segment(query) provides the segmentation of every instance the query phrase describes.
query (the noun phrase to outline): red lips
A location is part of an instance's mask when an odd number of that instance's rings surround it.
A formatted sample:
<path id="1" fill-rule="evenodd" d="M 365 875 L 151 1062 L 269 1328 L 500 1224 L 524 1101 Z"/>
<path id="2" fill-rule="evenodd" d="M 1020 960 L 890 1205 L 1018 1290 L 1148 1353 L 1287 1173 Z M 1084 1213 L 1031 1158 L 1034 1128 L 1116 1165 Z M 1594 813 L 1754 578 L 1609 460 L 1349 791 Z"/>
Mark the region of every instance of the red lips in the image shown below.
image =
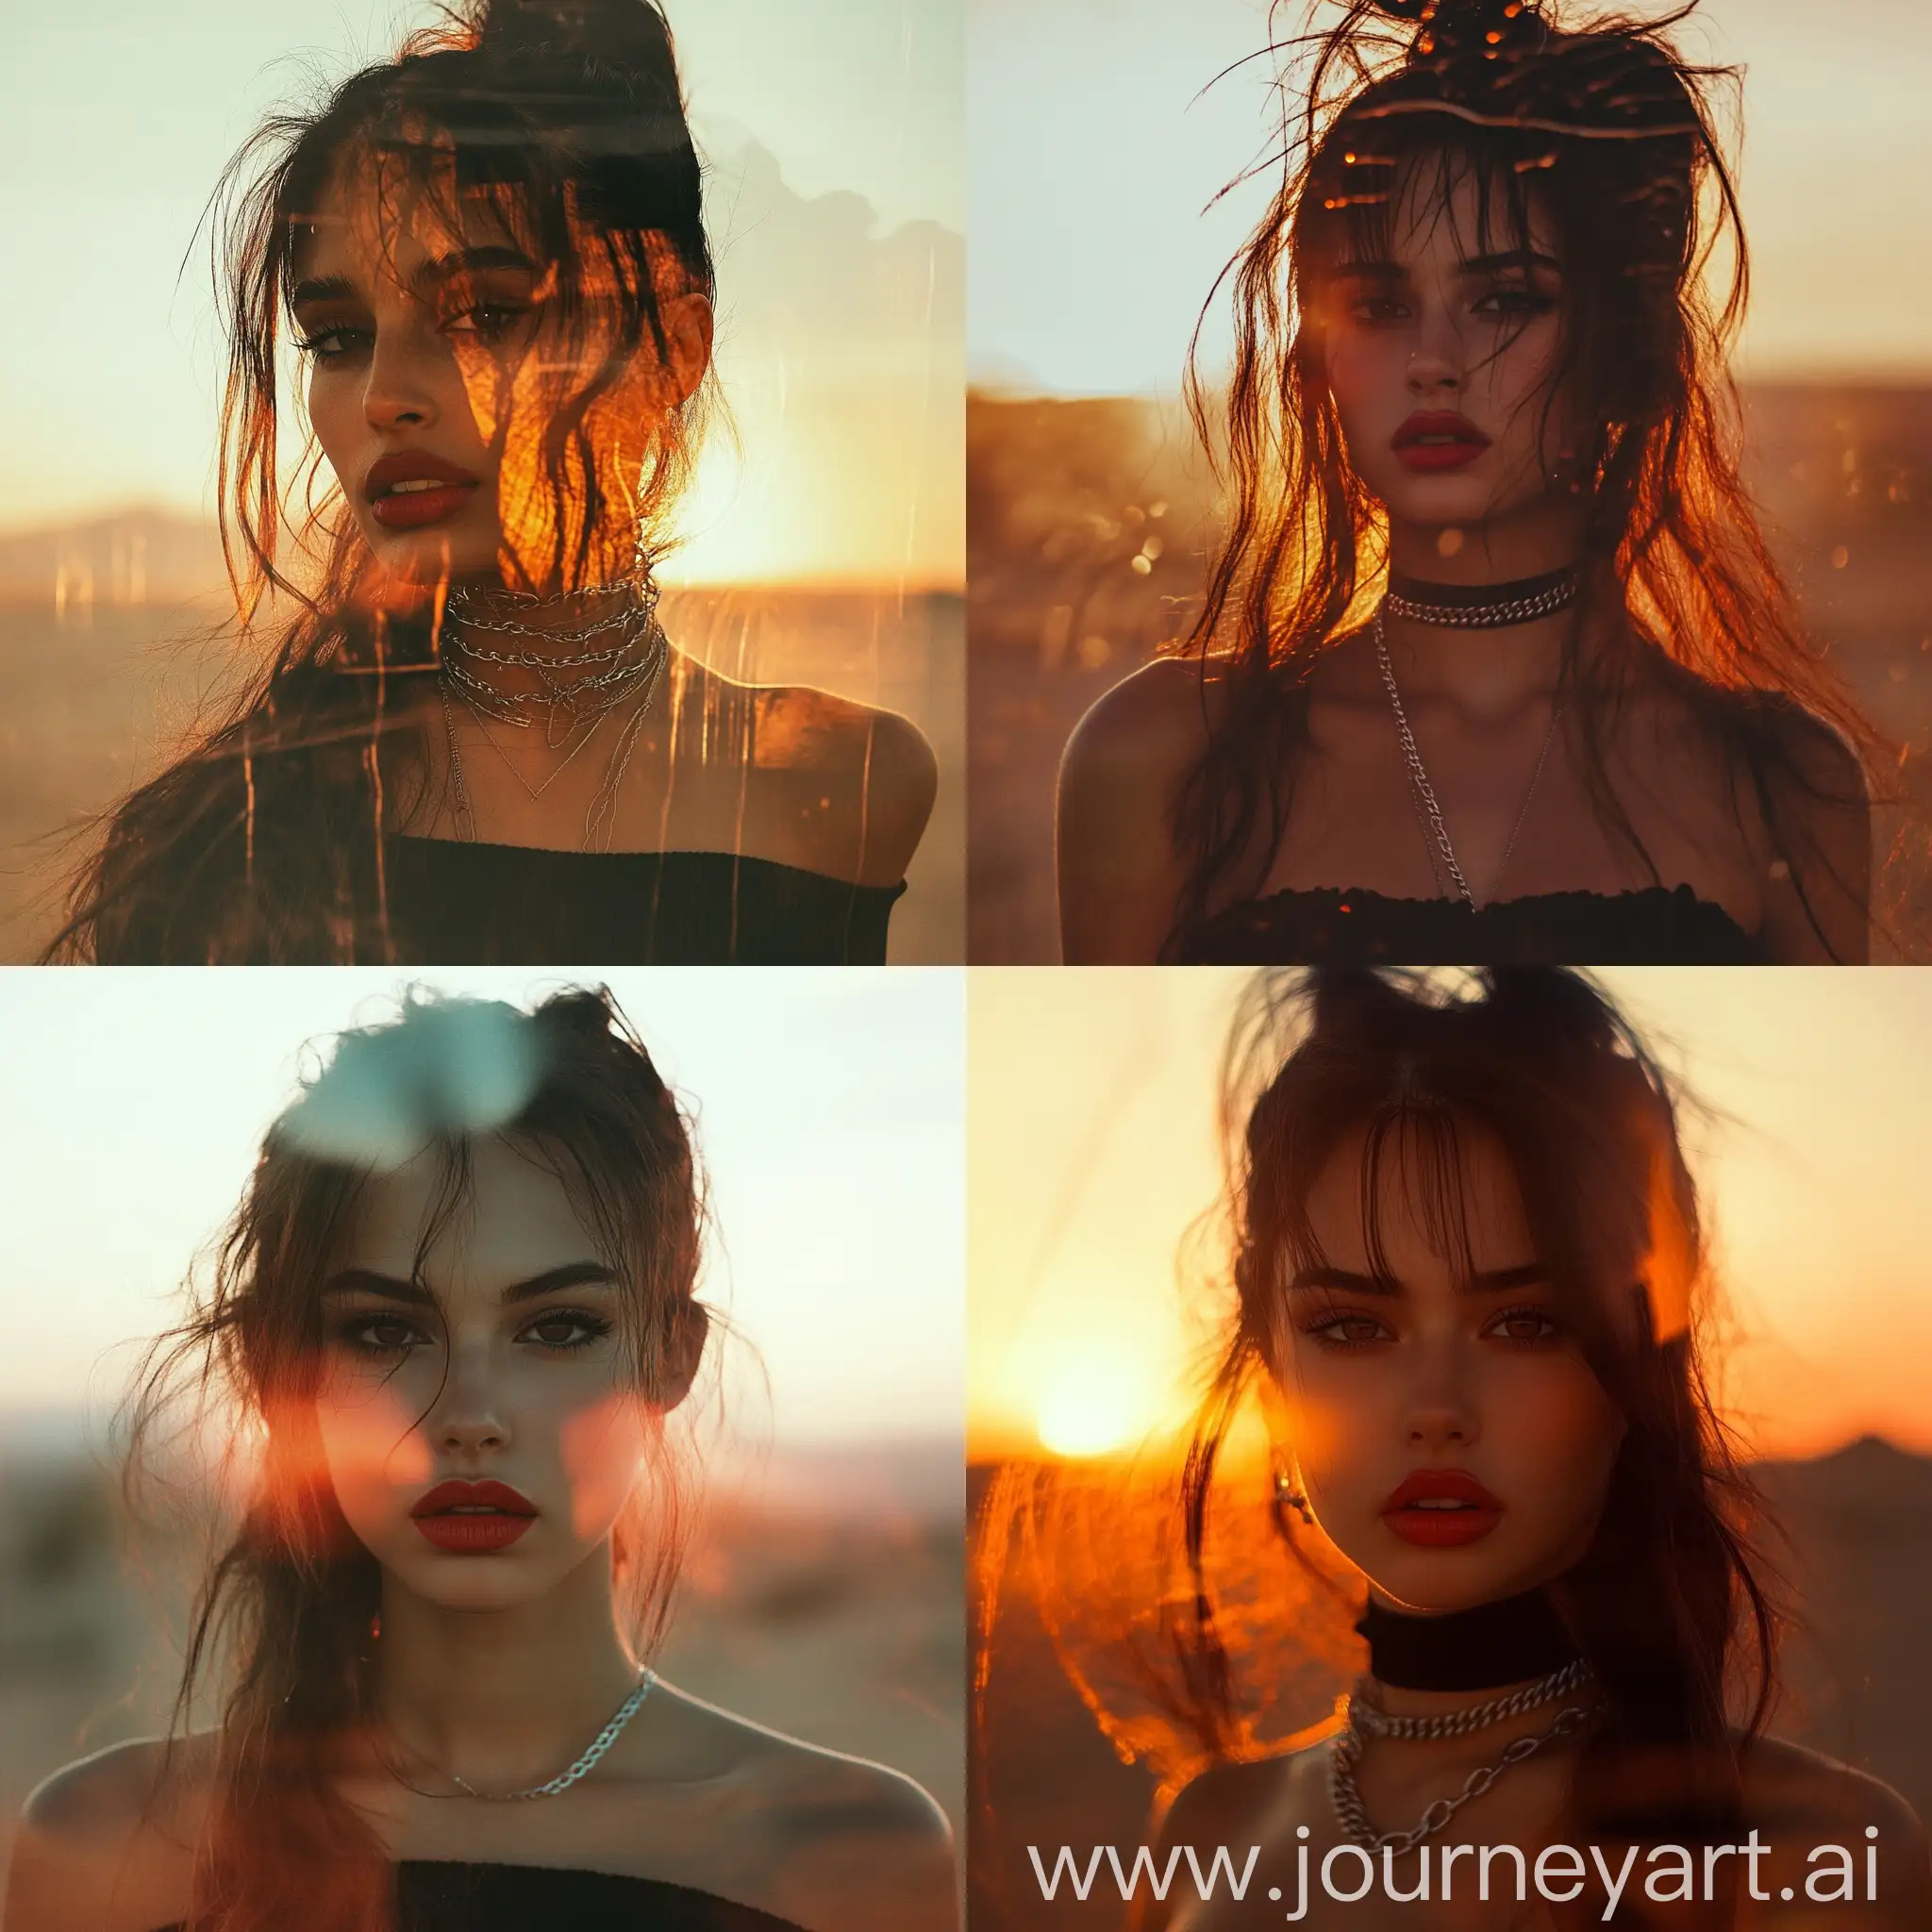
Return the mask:
<path id="1" fill-rule="evenodd" d="M 1490 1533 L 1500 1520 L 1506 1506 L 1467 1471 L 1425 1469 L 1412 1472 L 1389 1497 L 1381 1513 L 1386 1524 L 1402 1539 L 1424 1547 L 1450 1547 L 1472 1542 Z"/>
<path id="2" fill-rule="evenodd" d="M 438 522 L 467 506 L 481 484 L 478 476 L 443 458 L 421 450 L 392 453 L 378 459 L 365 475 L 363 490 L 375 520 L 386 528 L 413 528 Z M 399 485 L 425 483 L 434 487 L 397 491 Z"/>
<path id="3" fill-rule="evenodd" d="M 534 1505 L 511 1487 L 494 1480 L 472 1481 L 452 1478 L 435 1486 L 415 1504 L 410 1513 L 420 1532 L 437 1547 L 455 1554 L 491 1554 L 508 1547 L 525 1534 L 539 1512 Z"/>
<path id="4" fill-rule="evenodd" d="M 1491 445 L 1491 439 L 1467 418 L 1455 411 L 1416 411 L 1402 425 L 1391 440 L 1391 447 L 1404 465 L 1413 470 L 1427 472 L 1453 470 L 1474 462 Z"/>

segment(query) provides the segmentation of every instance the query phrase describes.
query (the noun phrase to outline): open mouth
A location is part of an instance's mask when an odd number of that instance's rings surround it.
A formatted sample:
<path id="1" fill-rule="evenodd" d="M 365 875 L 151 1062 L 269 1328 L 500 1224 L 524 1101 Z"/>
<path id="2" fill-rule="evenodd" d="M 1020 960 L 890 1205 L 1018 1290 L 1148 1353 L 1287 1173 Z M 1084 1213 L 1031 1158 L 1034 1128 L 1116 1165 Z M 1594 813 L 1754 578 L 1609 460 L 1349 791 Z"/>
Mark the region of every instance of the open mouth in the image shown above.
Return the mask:
<path id="1" fill-rule="evenodd" d="M 1427 471 L 1458 468 L 1474 461 L 1491 446 L 1491 440 L 1467 419 L 1455 412 L 1419 412 L 1406 421 L 1391 441 L 1398 459 L 1410 469 Z"/>
<path id="2" fill-rule="evenodd" d="M 508 1548 L 527 1532 L 539 1513 L 533 1504 L 509 1486 L 493 1480 L 475 1482 L 452 1480 L 437 1485 L 419 1501 L 410 1513 L 418 1531 L 436 1547 L 455 1554 L 489 1554 Z"/>
<path id="3" fill-rule="evenodd" d="M 1452 1546 L 1474 1541 L 1490 1533 L 1501 1520 L 1505 1505 L 1467 1472 L 1451 1470 L 1414 1471 L 1394 1491 L 1383 1507 L 1383 1520 L 1396 1535 L 1412 1543 L 1427 1547 Z"/>
<path id="4" fill-rule="evenodd" d="M 415 528 L 443 521 L 467 507 L 480 487 L 480 479 L 465 470 L 427 452 L 394 452 L 373 464 L 364 480 L 364 491 L 376 523 L 389 529 Z"/>

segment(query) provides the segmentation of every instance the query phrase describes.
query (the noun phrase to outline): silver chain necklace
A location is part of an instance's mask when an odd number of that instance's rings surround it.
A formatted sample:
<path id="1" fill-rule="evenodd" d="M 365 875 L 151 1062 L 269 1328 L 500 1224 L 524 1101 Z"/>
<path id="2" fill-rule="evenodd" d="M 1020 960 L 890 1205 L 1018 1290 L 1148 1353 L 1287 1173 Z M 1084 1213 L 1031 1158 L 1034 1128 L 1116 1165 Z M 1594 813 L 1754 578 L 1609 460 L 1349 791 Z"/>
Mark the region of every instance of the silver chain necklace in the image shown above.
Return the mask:
<path id="1" fill-rule="evenodd" d="M 1542 1733 L 1512 1740 L 1493 1762 L 1471 1773 L 1456 1796 L 1433 1800 L 1416 1824 L 1405 1831 L 1377 1832 L 1368 1816 L 1354 1774 L 1370 1737 L 1437 1740 L 1464 1735 L 1506 1722 L 1573 1693 L 1591 1678 L 1590 1667 L 1579 1658 L 1512 1694 L 1461 1711 L 1421 1717 L 1392 1717 L 1365 1695 L 1362 1682 L 1340 1706 L 1345 1725 L 1330 1744 L 1329 1792 L 1337 1820 L 1349 1841 L 1370 1852 L 1387 1850 L 1402 1857 L 1442 1829 L 1463 1806 L 1490 1790 L 1507 1770 L 1579 1727 L 1591 1713 L 1585 1705 L 1567 1706 Z"/>
<path id="2" fill-rule="evenodd" d="M 447 1774 L 465 1795 L 486 1802 L 504 1803 L 521 1802 L 561 1793 L 586 1775 L 601 1760 L 642 1704 L 656 1681 L 654 1674 L 646 1668 L 635 1689 L 601 1730 L 587 1750 L 563 1772 L 541 1785 L 507 1792 L 479 1791 L 453 1771 Z"/>
<path id="3" fill-rule="evenodd" d="M 1386 638 L 1383 608 L 1392 608 L 1392 600 L 1376 609 L 1373 628 L 1380 675 L 1394 712 L 1399 740 L 1406 760 L 1412 802 L 1426 838 L 1432 840 L 1431 864 L 1434 871 L 1438 855 L 1460 899 L 1473 910 L 1478 906 L 1456 858 L 1440 804 L 1431 785 L 1399 693 Z M 1494 881 L 1500 885 L 1540 781 L 1563 708 L 1558 705 L 1552 707 L 1551 720 L 1532 776 L 1514 822 Z"/>
<path id="4" fill-rule="evenodd" d="M 641 691 L 633 710 L 621 728 L 604 777 L 587 811 L 580 850 L 607 850 L 617 793 L 648 712 L 668 667 L 670 646 L 663 631 L 653 627 L 654 649 L 642 662 L 644 675 L 624 695 Z M 602 718 L 623 699 L 598 708 L 577 741 L 539 785 L 531 786 L 490 731 L 491 717 L 461 682 L 457 691 L 475 719 L 478 729 L 534 803 L 542 796 L 591 741 Z M 453 807 L 458 842 L 476 842 L 475 824 L 449 700 L 451 678 L 447 675 L 438 680 L 450 768 Z M 529 724 L 529 719 L 498 719 L 520 727 Z M 445 673 L 455 668 L 445 662 Z"/>

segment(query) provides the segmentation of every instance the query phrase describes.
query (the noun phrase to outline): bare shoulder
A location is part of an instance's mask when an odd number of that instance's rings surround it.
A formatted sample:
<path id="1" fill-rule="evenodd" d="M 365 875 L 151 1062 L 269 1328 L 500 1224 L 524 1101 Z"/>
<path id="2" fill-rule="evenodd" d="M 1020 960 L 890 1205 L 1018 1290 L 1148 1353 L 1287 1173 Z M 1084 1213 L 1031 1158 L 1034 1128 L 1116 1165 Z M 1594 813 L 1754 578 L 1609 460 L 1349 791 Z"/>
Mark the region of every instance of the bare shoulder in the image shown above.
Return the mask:
<path id="1" fill-rule="evenodd" d="M 1761 855 L 1774 884 L 1767 899 L 1764 937 L 1778 963 L 1865 963 L 1869 958 L 1872 857 L 1871 801 L 1863 765 L 1854 747 L 1830 724 L 1792 700 L 1768 695 L 1747 701 L 1745 726 L 1766 755 L 1754 760 L 1759 794 L 1751 801 L 1759 815 Z"/>
<path id="2" fill-rule="evenodd" d="M 1769 1846 L 1767 1890 L 1814 1911 L 1824 1906 L 1837 1915 L 1827 1921 L 1873 1928 L 1871 1932 L 1903 1932 L 1932 1923 L 1932 1861 L 1924 1826 L 1905 1798 L 1882 1781 L 1797 1744 L 1769 1738 L 1753 1743 L 1741 1761 L 1745 1813 Z M 1784 1925 L 1785 1920 L 1773 1914 L 1765 1917 L 1766 1928 Z M 1792 1924 L 1808 1925 L 1812 1921 L 1800 1915 Z"/>
<path id="3" fill-rule="evenodd" d="M 705 678 L 748 708 L 750 778 L 784 844 L 800 841 L 799 861 L 865 885 L 893 885 L 901 879 L 926 826 L 937 794 L 939 769 L 933 747 L 915 724 L 902 714 L 807 685 L 743 686 L 709 671 Z"/>
<path id="4" fill-rule="evenodd" d="M 1127 776 L 1143 789 L 1157 776 L 1176 780 L 1206 745 L 1215 689 L 1198 660 L 1159 657 L 1140 668 L 1102 695 L 1085 713 L 1069 741 L 1062 761 L 1061 788 Z"/>
<path id="5" fill-rule="evenodd" d="M 1068 962 L 1145 963 L 1155 958 L 1171 924 L 1184 877 L 1173 838 L 1172 814 L 1181 783 L 1208 745 L 1216 691 L 1197 661 L 1159 658 L 1131 675 L 1096 701 L 1077 725 L 1064 752 L 1059 774 L 1058 839 L 1063 954 Z"/>
<path id="6" fill-rule="evenodd" d="M 212 1761 L 212 1739 L 190 1738 L 170 1750 L 162 1739 L 139 1740 L 108 1748 L 62 1769 L 39 1786 L 26 1800 L 16 1838 L 3 1921 L 10 1932 L 40 1932 L 40 1928 L 72 1928 L 72 1932 L 146 1932 L 185 1910 L 192 1854 Z"/>
<path id="7" fill-rule="evenodd" d="M 1800 1828 L 1863 1839 L 1868 1827 L 1876 1827 L 1882 1841 L 1916 1844 L 1923 1858 L 1926 1840 L 1921 1821 L 1901 1794 L 1883 1781 L 1801 1745 L 1779 1739 L 1760 1739 L 1743 1755 L 1742 1767 L 1745 1804 L 1750 1814 L 1783 1831 Z"/>
<path id="8" fill-rule="evenodd" d="M 1157 1804 L 1151 1828 L 1158 1863 L 1177 1851 L 1185 1857 L 1189 1848 L 1206 1865 L 1221 1848 L 1260 1842 L 1266 1821 L 1294 1815 L 1303 1804 L 1313 1802 L 1311 1777 L 1320 1777 L 1326 1760 L 1319 1749 L 1320 1737 L 1305 1733 L 1287 1747 L 1252 1759 L 1216 1763 L 1192 1776 L 1164 1802 Z M 1166 1905 L 1142 1899 L 1133 1923 L 1134 1932 L 1163 1932 L 1169 1919 Z"/>
<path id="9" fill-rule="evenodd" d="M 674 1692 L 682 1750 L 691 1761 L 710 1767 L 728 1844 L 721 1846 L 733 1873 L 756 1879 L 763 1907 L 816 1932 L 953 1932 L 958 1921 L 952 1829 L 942 1809 L 917 1782 L 882 1765 L 806 1742 L 762 1726 L 682 1692 Z"/>
<path id="10" fill-rule="evenodd" d="M 1236 1830 L 1307 1792 L 1318 1798 L 1326 1793 L 1326 1742 L 1335 1726 L 1325 1723 L 1259 1757 L 1213 1764 L 1185 1783 L 1167 1805 L 1157 1809 L 1155 1824 L 1164 1842 L 1180 1842 L 1182 1834 Z"/>

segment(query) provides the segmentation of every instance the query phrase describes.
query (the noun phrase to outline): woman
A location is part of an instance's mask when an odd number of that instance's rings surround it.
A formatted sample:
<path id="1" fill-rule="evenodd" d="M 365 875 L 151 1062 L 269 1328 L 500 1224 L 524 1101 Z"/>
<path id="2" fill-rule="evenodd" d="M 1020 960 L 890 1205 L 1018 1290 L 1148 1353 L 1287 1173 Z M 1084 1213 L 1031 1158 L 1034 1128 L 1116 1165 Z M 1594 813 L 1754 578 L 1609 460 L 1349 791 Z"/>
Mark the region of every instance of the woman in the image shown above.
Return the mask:
<path id="1" fill-rule="evenodd" d="M 231 339 L 222 474 L 225 537 L 245 631 L 273 654 L 228 718 L 118 808 L 81 878 L 55 957 L 121 962 L 882 961 L 889 916 L 935 795 L 932 754 L 907 721 L 808 689 L 746 687 L 681 654 L 658 623 L 655 577 L 708 386 L 714 286 L 699 175 L 665 20 L 650 0 L 464 0 L 447 24 L 341 84 L 316 116 L 275 120 L 237 161 L 269 151 L 266 172 L 229 207 L 225 280 Z M 306 362 L 309 447 L 289 497 L 275 371 L 285 325 Z M 291 561 L 282 534 L 308 504 Z"/>
<path id="2" fill-rule="evenodd" d="M 1724 352 L 1744 309 L 1746 254 L 1707 96 L 1712 76 L 1674 51 L 1665 22 L 1559 25 L 1555 0 L 1356 0 L 1317 49 L 1280 190 L 1236 265 L 1238 343 L 1222 434 L 1212 437 L 1198 379 L 1190 388 L 1202 436 L 1229 451 L 1227 526 L 1190 641 L 1108 692 L 1072 739 L 1061 772 L 1059 857 L 1064 956 L 1070 960 L 1706 962 L 1863 960 L 1868 953 L 1870 728 L 1805 641 L 1738 474 Z M 1735 278 L 1721 311 L 1706 303 L 1703 270 L 1720 240 L 1735 249 Z"/>
<path id="3" fill-rule="evenodd" d="M 173 1735 L 104 1751 L 57 1774 L 30 1799 L 11 1867 L 8 1932 L 313 1932 L 541 1925 L 892 1932 L 956 1925 L 948 1830 L 927 1795 L 899 1774 L 781 1737 L 680 1692 L 648 1669 L 685 1541 L 684 1468 L 673 1443 L 706 1351 L 709 1319 L 696 1296 L 703 1196 L 685 1116 L 606 994 L 568 990 L 526 1014 L 487 1002 L 417 1002 L 396 1024 L 344 1038 L 330 1065 L 270 1130 L 208 1291 L 152 1360 L 135 1412 L 135 1451 L 157 1446 L 175 1396 L 213 1398 L 204 1414 L 249 1455 L 250 1501 L 198 1598 Z M 220 1656 L 228 1686 L 216 1728 L 186 1727 Z"/>
<path id="4" fill-rule="evenodd" d="M 1746 1493 L 1706 1386 L 1701 1229 L 1666 1086 L 1640 1041 L 1589 983 L 1556 970 L 1496 968 L 1470 996 L 1347 968 L 1254 991 L 1232 1082 L 1235 1311 L 1188 1458 L 1181 1520 L 1194 1585 L 1172 1628 L 1185 1687 L 1177 1702 L 1216 1766 L 1184 1786 L 1162 1823 L 1163 1846 L 1257 1848 L 1249 1897 L 1272 1889 L 1309 1926 L 1413 1924 L 1424 1875 L 1441 1924 L 1908 1928 L 1932 1919 L 1932 1873 L 1920 1825 L 1896 1792 L 1839 1764 L 1768 1737 L 1777 1626 L 1741 1524 Z M 1337 1718 L 1257 1757 L 1243 1717 L 1265 1690 L 1224 1627 L 1209 1544 L 1252 1534 L 1225 1516 L 1238 1490 L 1225 1457 L 1232 1422 L 1257 1396 L 1273 1443 L 1273 1524 L 1310 1580 L 1308 1621 L 1358 1617 L 1369 1668 Z M 1198 1932 L 1252 1921 L 1181 1887 L 1142 1924 Z M 1515 1847 L 1488 1867 L 1456 1846 Z"/>

